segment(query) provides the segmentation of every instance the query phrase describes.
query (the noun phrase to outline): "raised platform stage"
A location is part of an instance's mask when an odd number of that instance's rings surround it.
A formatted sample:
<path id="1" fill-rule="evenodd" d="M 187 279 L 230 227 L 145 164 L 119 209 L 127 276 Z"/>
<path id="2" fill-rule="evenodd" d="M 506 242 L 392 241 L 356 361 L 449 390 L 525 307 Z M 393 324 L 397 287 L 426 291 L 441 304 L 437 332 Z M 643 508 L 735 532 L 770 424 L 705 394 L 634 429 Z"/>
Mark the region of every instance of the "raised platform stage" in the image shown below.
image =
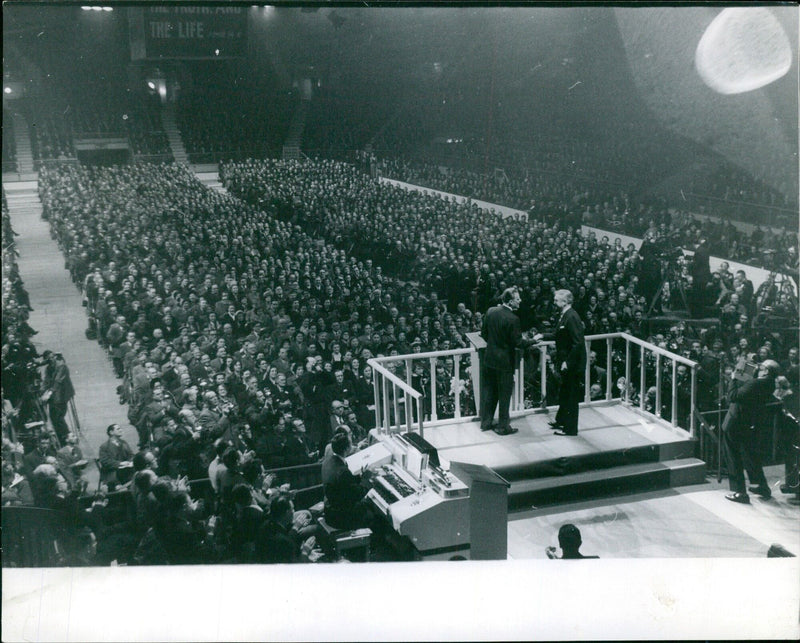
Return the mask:
<path id="1" fill-rule="evenodd" d="M 478 420 L 468 420 L 454 424 L 424 427 L 424 437 L 438 449 L 440 457 L 447 460 L 486 465 L 510 482 L 509 507 L 512 511 L 608 496 L 705 483 L 705 463 L 694 457 L 695 443 L 686 431 L 672 427 L 669 423 L 644 416 L 634 409 L 614 401 L 581 407 L 578 437 L 555 436 L 548 423 L 554 416 L 554 408 L 547 413 L 537 412 L 512 419 L 512 427 L 520 429 L 517 434 L 501 437 L 491 431 L 481 432 Z"/>

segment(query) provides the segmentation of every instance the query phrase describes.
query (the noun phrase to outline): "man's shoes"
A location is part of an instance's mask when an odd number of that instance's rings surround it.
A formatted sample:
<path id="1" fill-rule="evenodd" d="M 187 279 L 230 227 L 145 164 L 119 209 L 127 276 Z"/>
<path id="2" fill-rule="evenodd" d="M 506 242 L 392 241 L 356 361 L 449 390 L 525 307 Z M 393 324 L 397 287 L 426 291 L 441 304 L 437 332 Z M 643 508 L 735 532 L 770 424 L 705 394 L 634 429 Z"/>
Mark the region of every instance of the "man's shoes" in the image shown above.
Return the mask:
<path id="1" fill-rule="evenodd" d="M 484 427 L 485 426 L 481 426 L 481 431 L 484 432 L 491 430 L 494 428 L 491 424 L 490 426 Z"/>
<path id="2" fill-rule="evenodd" d="M 781 493 L 788 495 L 792 495 L 797 494 L 799 489 L 798 485 L 781 484 L 780 489 Z"/>
<path id="3" fill-rule="evenodd" d="M 494 429 L 496 434 L 503 436 L 514 434 L 518 432 L 518 429 L 511 427 L 502 428 L 498 427 Z"/>
<path id="4" fill-rule="evenodd" d="M 571 433 L 573 432 L 567 432 L 563 429 L 559 429 L 554 432 L 554 435 L 575 437 L 579 434 L 577 432 Z"/>
<path id="5" fill-rule="evenodd" d="M 772 495 L 771 490 L 766 486 L 757 485 L 755 486 L 751 486 L 747 489 L 752 493 L 754 493 L 760 496 L 764 499 L 769 499 Z"/>
<path id="6" fill-rule="evenodd" d="M 563 428 L 561 424 L 554 420 L 549 422 L 548 421 L 548 425 L 555 430 Z"/>
<path id="7" fill-rule="evenodd" d="M 731 501 L 743 504 L 750 504 L 750 500 L 748 494 L 739 492 L 735 492 L 729 494 L 725 496 L 726 499 Z"/>

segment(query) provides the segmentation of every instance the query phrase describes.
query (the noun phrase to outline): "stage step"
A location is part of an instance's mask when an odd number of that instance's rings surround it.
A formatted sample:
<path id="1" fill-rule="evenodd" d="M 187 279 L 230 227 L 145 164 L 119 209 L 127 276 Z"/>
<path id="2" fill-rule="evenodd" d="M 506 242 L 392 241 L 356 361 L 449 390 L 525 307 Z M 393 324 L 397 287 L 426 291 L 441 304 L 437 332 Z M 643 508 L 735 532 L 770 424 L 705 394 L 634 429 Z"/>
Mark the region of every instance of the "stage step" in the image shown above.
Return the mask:
<path id="1" fill-rule="evenodd" d="M 552 477 L 560 477 L 593 471 L 603 471 L 613 468 L 693 457 L 695 453 L 695 441 L 677 437 L 675 441 L 594 452 L 577 455 L 564 456 L 557 458 L 495 467 L 496 472 L 509 481 L 518 481 Z"/>
<path id="2" fill-rule="evenodd" d="M 631 464 L 602 469 L 588 470 L 566 475 L 559 475 L 512 481 L 508 501 L 509 511 L 528 510 L 532 508 L 626 494 L 705 483 L 705 462 L 695 458 L 678 459 Z"/>

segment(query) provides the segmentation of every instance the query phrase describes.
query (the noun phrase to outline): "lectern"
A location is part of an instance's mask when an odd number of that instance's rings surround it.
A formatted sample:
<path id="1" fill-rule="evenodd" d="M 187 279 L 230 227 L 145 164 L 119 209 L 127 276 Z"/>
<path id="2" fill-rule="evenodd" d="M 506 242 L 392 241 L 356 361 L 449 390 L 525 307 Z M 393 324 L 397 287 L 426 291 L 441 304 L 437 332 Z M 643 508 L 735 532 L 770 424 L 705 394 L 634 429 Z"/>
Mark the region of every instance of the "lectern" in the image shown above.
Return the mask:
<path id="1" fill-rule="evenodd" d="M 507 523 L 508 489 L 511 484 L 487 466 L 453 461 L 450 464 L 450 471 L 469 487 L 470 560 L 507 560 Z"/>

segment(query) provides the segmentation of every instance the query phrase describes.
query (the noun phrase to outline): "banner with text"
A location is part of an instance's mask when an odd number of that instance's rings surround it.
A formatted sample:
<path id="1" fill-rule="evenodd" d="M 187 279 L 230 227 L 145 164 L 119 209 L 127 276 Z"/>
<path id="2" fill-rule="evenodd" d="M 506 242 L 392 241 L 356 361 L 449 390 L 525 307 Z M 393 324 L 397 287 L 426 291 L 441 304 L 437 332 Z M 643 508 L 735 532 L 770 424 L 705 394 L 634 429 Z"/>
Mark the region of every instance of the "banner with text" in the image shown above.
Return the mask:
<path id="1" fill-rule="evenodd" d="M 132 59 L 159 59 L 237 57 L 245 54 L 247 16 L 245 7 L 215 6 L 176 6 L 154 5 L 130 9 L 129 18 Z"/>

